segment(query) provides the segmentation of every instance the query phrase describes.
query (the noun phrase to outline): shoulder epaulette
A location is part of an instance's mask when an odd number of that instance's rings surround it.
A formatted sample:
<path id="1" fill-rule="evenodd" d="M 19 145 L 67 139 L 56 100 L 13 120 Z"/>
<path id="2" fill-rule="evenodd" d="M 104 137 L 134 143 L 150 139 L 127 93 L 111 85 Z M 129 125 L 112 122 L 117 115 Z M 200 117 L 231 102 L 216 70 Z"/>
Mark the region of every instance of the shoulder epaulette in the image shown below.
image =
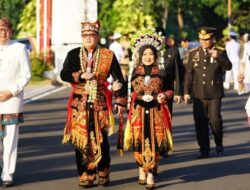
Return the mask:
<path id="1" fill-rule="evenodd" d="M 220 46 L 215 47 L 219 50 L 224 51 L 226 49 Z"/>
<path id="2" fill-rule="evenodd" d="M 195 47 L 197 48 L 190 49 L 189 52 L 190 53 L 194 51 L 199 49 L 199 47 Z"/>

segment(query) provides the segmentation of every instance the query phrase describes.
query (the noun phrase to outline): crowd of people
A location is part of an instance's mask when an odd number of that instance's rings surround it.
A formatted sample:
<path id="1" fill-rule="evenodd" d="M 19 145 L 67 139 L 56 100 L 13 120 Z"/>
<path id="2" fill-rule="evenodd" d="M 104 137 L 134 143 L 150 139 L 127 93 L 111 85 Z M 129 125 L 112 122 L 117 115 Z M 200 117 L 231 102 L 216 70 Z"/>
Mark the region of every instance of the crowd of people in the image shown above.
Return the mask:
<path id="1" fill-rule="evenodd" d="M 67 116 L 62 143 L 65 144 L 69 143 L 74 146 L 76 165 L 79 176 L 79 188 L 91 188 L 97 178 L 99 186 L 107 186 L 110 182 L 110 148 L 108 136 L 114 133 L 115 123 L 112 102 L 112 96 L 114 96 L 114 104 L 119 116 L 128 111 L 126 126 L 123 133 L 121 116 L 118 139 L 119 149 L 133 151 L 134 158 L 138 168 L 138 184 L 143 185 L 148 189 L 154 189 L 160 158 L 173 150 L 172 127 L 172 118 L 173 102 L 179 104 L 183 101 L 187 103 L 193 102 L 193 115 L 197 141 L 199 148 L 198 160 L 208 158 L 210 153 L 209 132 L 210 127 L 214 137 L 217 155 L 222 157 L 224 152 L 223 139 L 223 121 L 221 113 L 222 99 L 224 95 L 224 88 L 230 88 L 231 69 L 234 75 L 234 89 L 240 93 L 250 93 L 250 40 L 244 46 L 244 50 L 240 59 L 240 46 L 235 37 L 235 33 L 230 33 L 226 48 L 218 47 L 215 42 L 216 28 L 208 27 L 202 27 L 198 29 L 199 46 L 190 51 L 188 40 L 184 39 L 181 43 L 181 47 L 176 47 L 173 39 L 166 38 L 164 29 L 159 27 L 154 31 L 145 33 L 141 36 L 137 36 L 134 44 L 130 44 L 127 35 L 124 41 L 126 48 L 120 42 L 121 34 L 115 33 L 112 37 L 113 41 L 107 49 L 99 44 L 101 24 L 97 21 L 93 22 L 86 21 L 81 23 L 81 29 L 82 45 L 68 52 L 60 74 L 62 80 L 69 83 L 73 87 L 68 101 Z M 18 136 L 18 124 L 23 122 L 23 89 L 31 78 L 30 65 L 28 54 L 24 46 L 10 40 L 12 33 L 12 26 L 7 18 L 0 18 L 0 127 L 2 158 L 2 177 L 3 187 L 9 187 L 14 185 L 13 177 L 16 167 Z M 250 96 L 246 105 L 248 121 L 250 127 Z M 239 65 L 240 60 L 245 63 L 245 72 L 240 72 Z M 109 89 L 107 82 L 110 76 L 112 77 Z M 130 52 L 133 47 L 133 54 Z"/>

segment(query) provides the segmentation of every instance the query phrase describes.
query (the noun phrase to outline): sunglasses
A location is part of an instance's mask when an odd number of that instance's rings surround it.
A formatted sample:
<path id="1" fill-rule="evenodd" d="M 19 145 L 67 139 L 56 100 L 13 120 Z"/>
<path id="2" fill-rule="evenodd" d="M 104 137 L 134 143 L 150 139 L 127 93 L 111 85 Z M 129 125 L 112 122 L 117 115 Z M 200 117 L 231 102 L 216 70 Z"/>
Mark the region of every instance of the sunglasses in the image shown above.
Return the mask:
<path id="1" fill-rule="evenodd" d="M 96 37 L 96 33 L 90 33 L 88 34 L 82 34 L 82 37 L 85 38 L 95 38 Z"/>

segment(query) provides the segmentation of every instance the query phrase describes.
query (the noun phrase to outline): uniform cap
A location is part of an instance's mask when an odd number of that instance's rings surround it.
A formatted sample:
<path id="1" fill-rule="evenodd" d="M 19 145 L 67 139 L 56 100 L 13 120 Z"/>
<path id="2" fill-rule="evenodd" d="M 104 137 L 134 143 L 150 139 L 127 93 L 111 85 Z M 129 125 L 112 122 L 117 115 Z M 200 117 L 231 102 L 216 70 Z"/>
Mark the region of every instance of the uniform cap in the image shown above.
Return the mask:
<path id="1" fill-rule="evenodd" d="M 216 28 L 210 27 L 201 27 L 198 29 L 199 39 L 205 40 L 208 39 L 212 37 L 216 31 Z"/>

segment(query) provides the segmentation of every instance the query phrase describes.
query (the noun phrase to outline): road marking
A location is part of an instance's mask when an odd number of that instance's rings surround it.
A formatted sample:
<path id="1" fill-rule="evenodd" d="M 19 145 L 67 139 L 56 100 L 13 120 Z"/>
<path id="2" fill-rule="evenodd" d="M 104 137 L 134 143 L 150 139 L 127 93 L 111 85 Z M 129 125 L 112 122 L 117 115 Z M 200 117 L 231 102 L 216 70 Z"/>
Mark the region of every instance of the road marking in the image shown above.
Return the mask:
<path id="1" fill-rule="evenodd" d="M 24 100 L 24 104 L 27 104 L 36 100 L 40 99 L 44 97 L 52 94 L 65 89 L 69 86 L 61 86 L 63 87 L 56 88 L 52 90 L 49 90 L 49 91 L 39 95 L 35 96 L 31 98 L 28 98 Z"/>

